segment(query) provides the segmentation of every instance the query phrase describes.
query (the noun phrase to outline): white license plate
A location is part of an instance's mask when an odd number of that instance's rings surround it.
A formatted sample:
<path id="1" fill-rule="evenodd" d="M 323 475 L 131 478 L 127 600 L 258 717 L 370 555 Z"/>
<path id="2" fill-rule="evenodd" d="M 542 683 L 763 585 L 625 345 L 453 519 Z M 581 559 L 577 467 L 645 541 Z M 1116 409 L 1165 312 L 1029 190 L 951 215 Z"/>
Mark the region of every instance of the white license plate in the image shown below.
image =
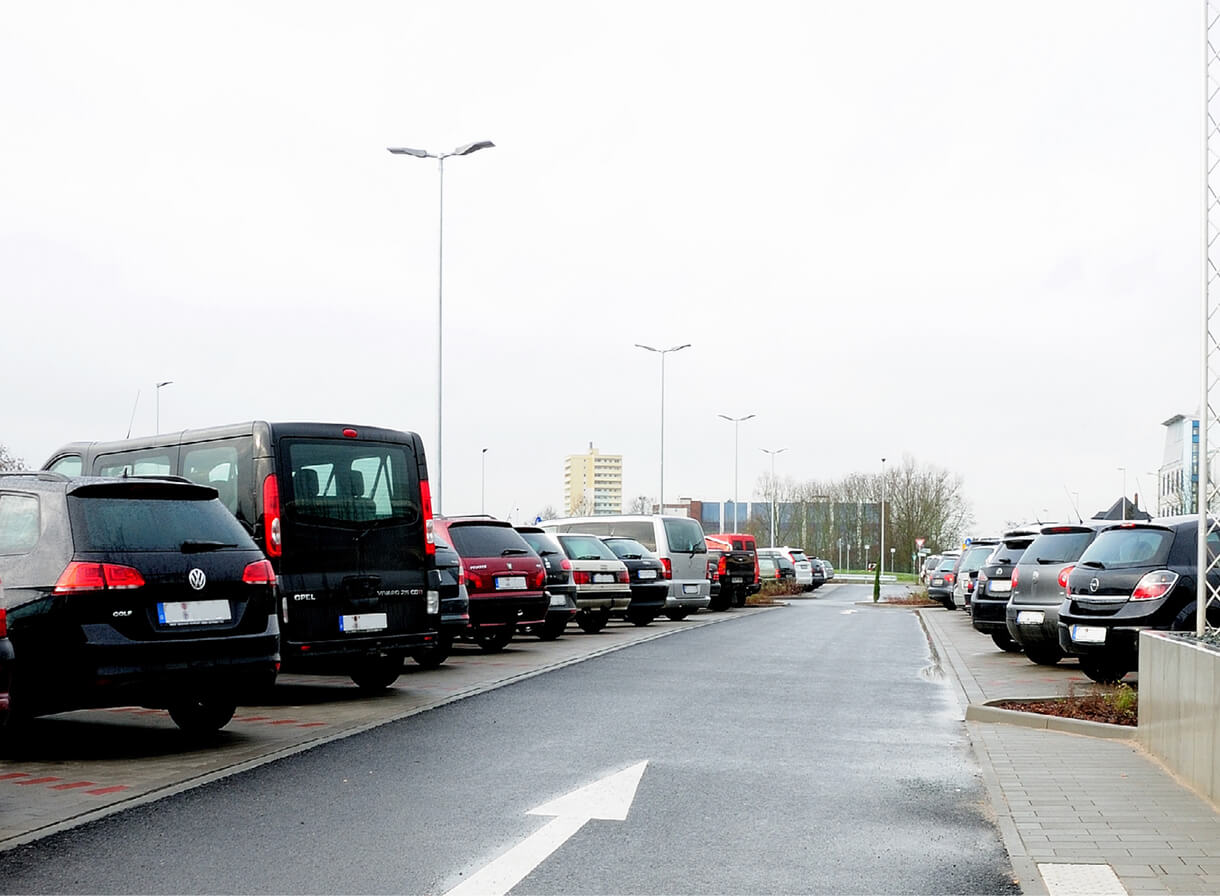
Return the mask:
<path id="1" fill-rule="evenodd" d="M 208 600 L 165 603 L 158 603 L 158 614 L 159 622 L 164 625 L 185 625 L 227 622 L 232 620 L 230 604 L 227 600 Z"/>
<path id="2" fill-rule="evenodd" d="M 1105 642 L 1107 629 L 1103 627 L 1076 625 L 1072 625 L 1070 629 L 1072 640 L 1076 642 L 1101 644 Z"/>
<path id="3" fill-rule="evenodd" d="M 642 580 L 647 579 L 656 579 L 658 571 L 650 569 L 643 569 L 638 572 L 638 578 Z"/>
<path id="4" fill-rule="evenodd" d="M 1040 625 L 1044 620 L 1044 611 L 1019 611 L 1017 615 L 1017 623 L 1020 625 Z"/>
<path id="5" fill-rule="evenodd" d="M 372 614 L 340 615 L 340 632 L 380 631 L 388 628 L 388 618 L 386 613 L 370 613 Z"/>
<path id="6" fill-rule="evenodd" d="M 731 576 L 730 579 L 730 583 L 735 584 L 739 584 L 743 580 L 741 576 Z"/>
<path id="7" fill-rule="evenodd" d="M 496 590 L 526 590 L 526 580 L 524 576 L 497 576 L 495 579 L 495 586 Z"/>
<path id="8" fill-rule="evenodd" d="M 1011 581 L 1007 580 L 993 580 L 988 583 L 987 590 L 991 593 L 1007 593 L 1011 591 Z"/>
<path id="9" fill-rule="evenodd" d="M 932 585 L 941 586 L 945 584 L 944 578 L 937 577 L 933 579 Z"/>
<path id="10" fill-rule="evenodd" d="M 683 594 L 692 595 L 690 594 L 697 595 L 699 592 L 699 586 L 692 584 L 683 584 Z"/>
<path id="11" fill-rule="evenodd" d="M 594 573 L 592 579 L 593 583 L 597 584 L 606 583 L 614 583 L 615 579 L 615 575 L 612 573 Z"/>
<path id="12" fill-rule="evenodd" d="M 567 603 L 566 598 L 562 595 L 552 595 L 550 599 L 550 607 L 564 607 Z"/>

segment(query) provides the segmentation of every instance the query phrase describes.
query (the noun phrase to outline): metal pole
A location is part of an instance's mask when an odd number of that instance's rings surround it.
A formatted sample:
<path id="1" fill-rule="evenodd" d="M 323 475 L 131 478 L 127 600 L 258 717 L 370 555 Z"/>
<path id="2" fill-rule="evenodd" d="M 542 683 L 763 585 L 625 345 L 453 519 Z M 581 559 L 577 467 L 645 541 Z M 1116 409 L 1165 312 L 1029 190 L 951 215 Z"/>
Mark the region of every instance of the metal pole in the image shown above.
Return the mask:
<path id="1" fill-rule="evenodd" d="M 438 197 L 439 201 L 438 222 L 438 284 L 437 303 L 438 307 L 437 320 L 437 428 L 435 493 L 436 511 L 438 516 L 443 514 L 442 494 L 443 448 L 443 191 L 444 155 L 438 156 Z"/>
<path id="2" fill-rule="evenodd" d="M 485 459 L 488 448 L 484 447 L 481 452 L 481 498 L 480 513 L 485 515 Z"/>
<path id="3" fill-rule="evenodd" d="M 733 533 L 738 532 L 738 493 L 739 471 L 739 421 L 734 419 L 734 489 L 733 493 L 734 511 L 734 520 Z"/>
<path id="4" fill-rule="evenodd" d="M 660 397 L 660 489 L 659 497 L 660 513 L 665 514 L 664 495 L 664 459 L 665 405 L 665 356 L 667 352 L 660 352 L 661 360 Z"/>
<path id="5" fill-rule="evenodd" d="M 885 545 L 885 462 L 886 458 L 881 457 L 881 501 L 880 524 L 881 533 L 880 536 L 880 560 L 882 568 L 884 574 Z"/>
<path id="6" fill-rule="evenodd" d="M 1209 73 L 1211 62 L 1210 33 L 1210 1 L 1202 0 L 1203 21 L 1202 122 L 1203 129 L 1201 168 L 1202 219 L 1200 231 L 1201 243 L 1201 359 L 1200 370 L 1201 382 L 1199 440 L 1199 479 L 1196 498 L 1198 514 L 1196 608 L 1196 636 L 1202 639 L 1206 626 L 1206 608 L 1209 598 L 1208 574 L 1210 567 L 1207 546 L 1209 477 L 1208 432 L 1211 416 L 1209 385 L 1210 324 L 1209 305 L 1210 266 L 1209 247 L 1209 215 L 1211 200 L 1209 177 L 1210 158 L 1209 141 L 1212 128 L 1209 99 L 1211 91 Z M 1185 475 L 1190 476 L 1189 468 Z"/>

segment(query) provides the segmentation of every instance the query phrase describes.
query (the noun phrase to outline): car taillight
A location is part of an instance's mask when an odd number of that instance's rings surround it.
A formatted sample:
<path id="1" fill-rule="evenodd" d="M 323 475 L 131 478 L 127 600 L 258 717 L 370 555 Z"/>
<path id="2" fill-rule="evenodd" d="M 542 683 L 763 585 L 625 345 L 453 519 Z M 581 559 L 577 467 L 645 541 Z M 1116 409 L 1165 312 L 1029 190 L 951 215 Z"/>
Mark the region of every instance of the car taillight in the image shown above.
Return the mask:
<path id="1" fill-rule="evenodd" d="M 565 557 L 561 561 L 560 565 L 561 569 L 565 571 L 570 571 L 572 568 L 571 560 Z"/>
<path id="2" fill-rule="evenodd" d="M 727 559 L 722 555 L 719 560 L 717 571 L 718 576 L 722 576 L 727 574 Z"/>
<path id="3" fill-rule="evenodd" d="M 753 580 L 756 584 L 761 582 L 761 578 L 760 567 L 758 561 L 756 553 L 754 559 L 754 578 Z"/>
<path id="4" fill-rule="evenodd" d="M 7 632 L 6 611 L 4 608 L 0 608 L 0 637 L 7 637 Z"/>
<path id="5" fill-rule="evenodd" d="M 589 572 L 577 570 L 573 574 L 573 583 L 579 585 L 587 585 L 591 584 L 591 577 Z"/>
<path id="6" fill-rule="evenodd" d="M 459 559 L 458 572 L 458 582 L 459 586 L 466 585 L 468 580 L 464 566 Z"/>
<path id="7" fill-rule="evenodd" d="M 541 589 L 545 587 L 546 575 L 545 569 L 537 569 L 533 576 L 533 582 L 532 587 L 536 589 Z"/>
<path id="8" fill-rule="evenodd" d="M 947 572 L 944 576 L 946 583 L 951 585 L 955 583 L 956 578 L 955 574 L 951 572 Z"/>
<path id="9" fill-rule="evenodd" d="M 663 577 L 668 580 L 672 580 L 672 564 L 670 558 L 666 557 L 661 557 L 660 560 L 663 567 Z"/>
<path id="10" fill-rule="evenodd" d="M 1063 567 L 1060 571 L 1057 580 L 1060 588 L 1067 589 L 1069 575 L 1075 567 L 1074 564 Z"/>
<path id="11" fill-rule="evenodd" d="M 617 572 L 616 577 L 616 582 L 620 584 L 629 584 L 630 580 L 628 571 L 624 569 Z"/>
<path id="12" fill-rule="evenodd" d="M 1014 567 L 1011 573 L 1010 580 L 1010 588 L 1015 591 L 1017 588 L 1019 575 L 1018 577 L 1019 567 Z"/>
<path id="13" fill-rule="evenodd" d="M 280 503 L 277 478 L 275 474 L 269 474 L 265 479 L 263 485 L 263 510 L 265 553 L 270 557 L 282 557 L 282 533 L 280 511 Z"/>
<path id="14" fill-rule="evenodd" d="M 1151 600 L 1163 597 L 1173 588 L 1179 578 L 1177 574 L 1168 570 L 1161 570 L 1148 573 L 1141 578 L 1131 596 L 1131 600 Z"/>
<path id="15" fill-rule="evenodd" d="M 276 574 L 269 561 L 263 559 L 249 564 L 244 568 L 242 581 L 247 584 L 263 585 L 276 583 Z"/>
<path id="16" fill-rule="evenodd" d="M 465 574 L 469 590 L 476 591 L 483 590 L 486 577 L 479 573 L 468 571 Z"/>
<path id="17" fill-rule="evenodd" d="M 138 570 L 126 566 L 77 561 L 71 561 L 58 579 L 54 589 L 55 593 L 68 593 L 112 589 L 134 589 L 142 586 L 146 583 Z"/>
<path id="18" fill-rule="evenodd" d="M 427 480 L 420 480 L 420 501 L 425 527 L 425 544 L 426 556 L 435 557 L 435 543 L 434 520 L 431 506 L 430 487 Z"/>

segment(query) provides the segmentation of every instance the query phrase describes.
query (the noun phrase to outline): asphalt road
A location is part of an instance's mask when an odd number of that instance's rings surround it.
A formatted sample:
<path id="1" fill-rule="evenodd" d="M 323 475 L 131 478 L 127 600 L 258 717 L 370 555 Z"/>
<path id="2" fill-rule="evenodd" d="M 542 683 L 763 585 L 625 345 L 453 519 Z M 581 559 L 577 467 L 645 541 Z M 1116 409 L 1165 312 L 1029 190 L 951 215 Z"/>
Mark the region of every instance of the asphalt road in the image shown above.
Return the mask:
<path id="1" fill-rule="evenodd" d="M 871 596 L 868 586 L 837 585 L 815 600 L 637 645 L 426 712 L 4 853 L 0 858 L 0 892 L 293 893 L 446 893 L 552 821 L 527 812 L 615 772 L 646 762 L 626 818 L 580 823 L 512 889 L 513 893 L 998 893 L 1017 892 L 951 693 L 930 669 L 927 641 L 916 616 L 906 610 L 855 605 Z"/>

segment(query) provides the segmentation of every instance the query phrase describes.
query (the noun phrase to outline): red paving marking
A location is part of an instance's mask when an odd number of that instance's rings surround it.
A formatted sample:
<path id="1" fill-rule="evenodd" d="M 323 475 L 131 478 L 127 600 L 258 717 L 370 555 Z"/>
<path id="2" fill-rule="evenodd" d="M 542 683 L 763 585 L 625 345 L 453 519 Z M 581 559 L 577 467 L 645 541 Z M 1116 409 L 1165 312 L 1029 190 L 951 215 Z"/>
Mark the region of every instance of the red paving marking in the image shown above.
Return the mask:
<path id="1" fill-rule="evenodd" d="M 233 721 L 245 722 L 266 721 L 270 718 L 269 717 L 261 716 L 253 716 L 251 717 L 235 717 Z"/>
<path id="2" fill-rule="evenodd" d="M 61 778 L 48 776 L 49 777 L 34 778 L 27 780 L 16 782 L 19 786 L 24 786 L 49 783 L 62 780 Z"/>
<path id="3" fill-rule="evenodd" d="M 22 773 L 17 772 L 13 773 L 9 773 L 0 775 L 0 780 L 6 780 L 10 779 L 19 778 L 29 777 L 29 773 Z"/>
<path id="4" fill-rule="evenodd" d="M 322 722 L 310 722 L 308 723 L 303 723 L 298 727 L 307 728 L 324 726 L 328 723 Z"/>
<path id="5" fill-rule="evenodd" d="M 93 795 L 106 795 L 128 789 L 130 788 L 126 785 L 119 785 L 109 787 L 96 789 L 87 791 L 85 792 Z"/>
<path id="6" fill-rule="evenodd" d="M 269 723 L 275 725 L 293 725 L 298 724 L 296 719 L 288 719 L 286 720 L 276 720 Z"/>
<path id="7" fill-rule="evenodd" d="M 49 789 L 60 791 L 85 787 L 91 787 L 96 786 L 96 782 L 81 781 L 58 785 Z"/>

